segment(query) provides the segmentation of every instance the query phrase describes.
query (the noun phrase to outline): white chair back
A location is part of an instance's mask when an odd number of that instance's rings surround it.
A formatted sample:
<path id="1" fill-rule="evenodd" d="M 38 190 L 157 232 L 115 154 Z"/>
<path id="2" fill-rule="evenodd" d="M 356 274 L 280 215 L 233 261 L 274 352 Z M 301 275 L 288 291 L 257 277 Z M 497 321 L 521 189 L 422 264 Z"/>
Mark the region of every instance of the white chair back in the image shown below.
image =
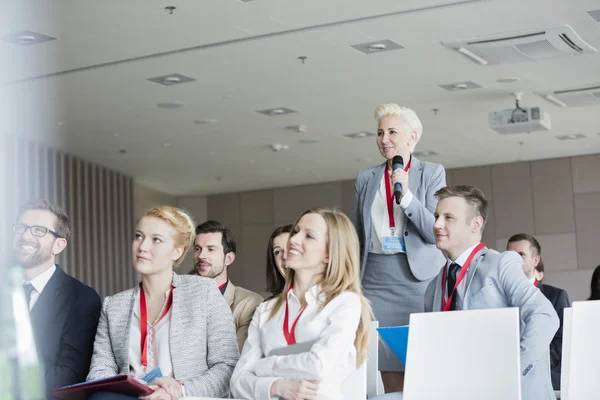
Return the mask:
<path id="1" fill-rule="evenodd" d="M 379 336 L 377 329 L 379 325 L 378 321 L 373 321 L 369 340 L 367 362 L 367 398 L 371 398 L 384 393 L 382 380 L 381 379 L 381 375 L 378 368 L 378 358 Z"/>
<path id="2" fill-rule="evenodd" d="M 564 308 L 563 319 L 563 336 L 562 343 L 561 376 L 561 381 L 560 400 L 568 400 L 569 375 L 570 371 L 571 345 L 572 323 L 572 319 L 573 311 L 572 307 Z"/>
<path id="3" fill-rule="evenodd" d="M 521 400 L 519 315 L 518 308 L 497 309 L 411 314 L 407 355 L 407 364 L 403 396 L 404 400 L 507 400 Z M 468 375 L 467 381 L 461 378 Z"/>
<path id="4" fill-rule="evenodd" d="M 600 300 L 592 301 L 574 302 L 572 305 L 570 329 L 567 329 L 566 318 L 566 308 L 563 326 L 563 350 L 561 386 L 561 399 L 574 400 L 587 400 L 597 398 L 600 392 L 600 379 L 598 379 L 598 372 L 595 366 L 600 358 Z"/>

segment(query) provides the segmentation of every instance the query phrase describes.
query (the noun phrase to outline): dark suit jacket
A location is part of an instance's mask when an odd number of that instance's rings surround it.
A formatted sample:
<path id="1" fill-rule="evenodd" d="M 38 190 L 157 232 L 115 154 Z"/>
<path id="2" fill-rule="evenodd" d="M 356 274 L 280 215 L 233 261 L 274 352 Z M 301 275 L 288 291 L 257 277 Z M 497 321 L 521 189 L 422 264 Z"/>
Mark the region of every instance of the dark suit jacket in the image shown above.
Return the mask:
<path id="1" fill-rule="evenodd" d="M 96 291 L 70 276 L 57 266 L 56 270 L 42 292 L 30 313 L 31 322 L 40 361 L 44 368 L 47 397 L 51 398 L 50 393 L 52 389 L 85 381 L 91 361 L 93 346 L 101 308 L 101 301 Z"/>
<path id="2" fill-rule="evenodd" d="M 561 370 L 562 347 L 563 329 L 563 317 L 564 309 L 571 306 L 567 292 L 565 290 L 541 283 L 538 286 L 540 290 L 552 304 L 558 315 L 560 321 L 560 325 L 550 345 L 551 367 L 551 377 L 554 390 L 560 390 Z"/>

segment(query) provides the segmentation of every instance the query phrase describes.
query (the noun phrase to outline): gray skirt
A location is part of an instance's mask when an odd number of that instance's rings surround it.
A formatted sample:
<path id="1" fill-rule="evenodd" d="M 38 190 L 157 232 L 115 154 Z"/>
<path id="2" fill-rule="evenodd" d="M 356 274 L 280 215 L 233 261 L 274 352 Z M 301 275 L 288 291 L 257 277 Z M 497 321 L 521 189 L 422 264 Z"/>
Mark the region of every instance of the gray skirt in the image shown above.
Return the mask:
<path id="1" fill-rule="evenodd" d="M 375 317 L 381 327 L 408 325 L 410 314 L 424 312 L 424 294 L 431 280 L 421 281 L 415 278 L 410 269 L 406 254 L 402 253 L 391 255 L 369 253 L 367 259 L 362 283 L 364 294 L 371 303 Z M 379 371 L 404 371 L 404 366 L 383 341 L 379 341 Z"/>

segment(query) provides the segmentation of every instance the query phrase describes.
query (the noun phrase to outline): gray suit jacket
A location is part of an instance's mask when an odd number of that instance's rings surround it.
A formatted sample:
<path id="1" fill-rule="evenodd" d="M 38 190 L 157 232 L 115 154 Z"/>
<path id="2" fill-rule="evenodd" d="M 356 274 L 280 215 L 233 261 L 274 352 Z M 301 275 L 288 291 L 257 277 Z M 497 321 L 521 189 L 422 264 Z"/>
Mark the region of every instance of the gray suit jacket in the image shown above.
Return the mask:
<path id="1" fill-rule="evenodd" d="M 174 274 L 172 286 L 174 286 L 169 338 L 174 378 L 183 381 L 187 396 L 212 397 L 222 397 L 228 393 L 230 379 L 239 356 L 235 327 L 230 309 L 217 287 L 213 279 L 195 276 Z M 95 340 L 92 361 L 87 380 L 96 380 L 116 375 L 129 373 L 129 336 L 131 321 L 135 299 L 139 290 L 139 286 L 119 293 L 105 299 Z"/>
<path id="2" fill-rule="evenodd" d="M 509 251 L 500 253 L 485 247 L 476 254 L 464 279 L 466 283 L 466 291 L 461 303 L 457 305 L 457 309 L 467 310 L 518 307 L 520 318 L 520 349 L 522 376 L 522 400 L 555 400 L 550 374 L 549 355 L 550 343 L 559 326 L 559 319 L 552 305 L 538 289 L 527 280 L 522 270 L 522 259 L 517 252 Z M 442 297 L 442 272 L 430 283 L 425 294 L 425 312 L 441 311 Z"/>
<path id="3" fill-rule="evenodd" d="M 446 186 L 445 171 L 442 165 L 418 160 L 413 155 L 409 172 L 409 188 L 414 197 L 409 206 L 404 212 L 407 220 L 404 235 L 408 261 L 412 272 L 416 279 L 423 281 L 430 279 L 437 275 L 445 261 L 444 255 L 437 249 L 433 229 L 435 220 L 433 214 L 437 205 L 435 194 L 438 189 Z M 361 279 L 364 275 L 365 267 L 371 244 L 371 211 L 375 196 L 379 188 L 385 171 L 386 163 L 377 166 L 360 170 L 355 183 L 355 196 L 351 219 L 357 231 L 360 243 L 362 260 L 361 267 Z"/>

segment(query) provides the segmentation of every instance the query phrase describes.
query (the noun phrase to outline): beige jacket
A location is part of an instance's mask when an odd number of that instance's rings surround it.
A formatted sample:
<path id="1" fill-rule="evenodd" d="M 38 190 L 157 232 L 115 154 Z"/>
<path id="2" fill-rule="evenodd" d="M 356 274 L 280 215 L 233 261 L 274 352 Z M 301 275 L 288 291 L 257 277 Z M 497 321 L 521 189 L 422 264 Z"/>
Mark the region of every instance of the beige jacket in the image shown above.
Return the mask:
<path id="1" fill-rule="evenodd" d="M 224 293 L 224 297 L 232 312 L 236 328 L 237 338 L 240 352 L 241 352 L 248 335 L 248 329 L 256 309 L 264 300 L 261 295 L 243 288 L 234 286 L 231 281 L 229 281 Z"/>

